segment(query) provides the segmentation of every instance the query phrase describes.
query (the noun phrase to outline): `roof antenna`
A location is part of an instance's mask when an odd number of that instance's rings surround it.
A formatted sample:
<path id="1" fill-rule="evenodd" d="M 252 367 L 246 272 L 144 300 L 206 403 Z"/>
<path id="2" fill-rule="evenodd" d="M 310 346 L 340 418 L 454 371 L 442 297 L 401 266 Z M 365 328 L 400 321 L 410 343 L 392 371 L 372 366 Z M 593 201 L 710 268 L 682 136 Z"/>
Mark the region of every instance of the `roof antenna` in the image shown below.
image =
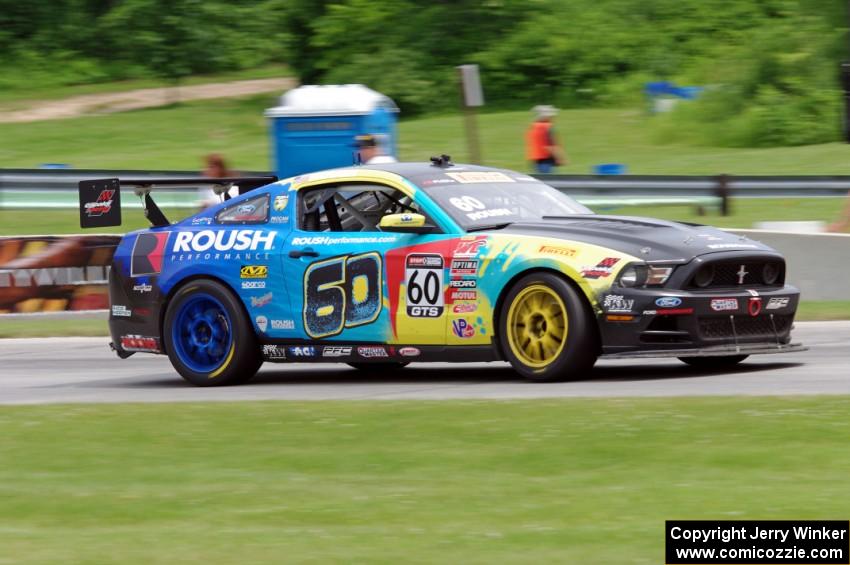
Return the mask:
<path id="1" fill-rule="evenodd" d="M 433 156 L 430 158 L 432 165 L 437 167 L 444 168 L 450 167 L 454 165 L 451 160 L 451 156 L 444 154 L 438 156 Z"/>

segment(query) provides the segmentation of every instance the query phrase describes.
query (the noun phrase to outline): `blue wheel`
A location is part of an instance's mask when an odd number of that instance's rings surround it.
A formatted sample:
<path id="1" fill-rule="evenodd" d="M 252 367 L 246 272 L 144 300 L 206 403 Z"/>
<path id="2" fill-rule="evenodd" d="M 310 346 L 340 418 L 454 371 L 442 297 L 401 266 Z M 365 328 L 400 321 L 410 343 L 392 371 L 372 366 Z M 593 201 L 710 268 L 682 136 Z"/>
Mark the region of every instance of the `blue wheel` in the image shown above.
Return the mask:
<path id="1" fill-rule="evenodd" d="M 169 357 L 175 368 L 187 381 L 200 386 L 210 386 L 228 384 L 244 381 L 252 377 L 262 363 L 253 329 L 248 322 L 241 306 L 229 290 L 218 283 L 206 280 L 195 280 L 180 288 L 168 306 L 163 332 Z"/>

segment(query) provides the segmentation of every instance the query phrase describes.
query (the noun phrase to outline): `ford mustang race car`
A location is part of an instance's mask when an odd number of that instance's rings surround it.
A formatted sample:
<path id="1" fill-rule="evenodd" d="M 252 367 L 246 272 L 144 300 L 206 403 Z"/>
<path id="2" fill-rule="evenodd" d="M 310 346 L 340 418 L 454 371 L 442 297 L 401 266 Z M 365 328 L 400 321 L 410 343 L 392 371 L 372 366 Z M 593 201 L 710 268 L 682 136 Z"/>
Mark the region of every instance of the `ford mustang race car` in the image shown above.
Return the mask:
<path id="1" fill-rule="evenodd" d="M 200 386 L 231 384 L 250 380 L 263 362 L 342 362 L 363 369 L 400 368 L 412 361 L 475 362 L 507 360 L 520 375 L 537 382 L 587 377 L 598 357 L 676 357 L 695 366 L 720 366 L 738 363 L 749 355 L 801 350 L 789 339 L 800 291 L 785 283 L 785 261 L 779 253 L 757 241 L 704 226 L 642 218 L 597 215 L 559 191 L 525 174 L 482 166 L 454 165 L 444 156 L 427 163 L 380 164 L 328 170 L 277 181 L 262 178 L 173 181 L 92 180 L 80 182 L 80 213 L 83 226 L 120 224 L 120 186 L 131 186 L 142 199 L 153 228 L 127 233 L 115 251 L 109 278 L 111 346 L 122 358 L 138 352 L 167 354 L 176 370 L 189 382 Z M 220 193 L 237 184 L 241 194 L 171 225 L 153 201 L 150 192 L 171 184 L 196 184 L 215 184 Z"/>

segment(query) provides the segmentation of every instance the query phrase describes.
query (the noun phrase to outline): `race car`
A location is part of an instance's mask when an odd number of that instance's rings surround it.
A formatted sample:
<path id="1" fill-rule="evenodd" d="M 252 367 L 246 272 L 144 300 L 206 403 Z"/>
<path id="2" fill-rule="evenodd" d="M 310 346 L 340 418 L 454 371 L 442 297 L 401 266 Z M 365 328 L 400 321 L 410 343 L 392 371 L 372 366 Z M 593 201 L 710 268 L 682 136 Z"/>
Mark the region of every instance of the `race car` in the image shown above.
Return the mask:
<path id="1" fill-rule="evenodd" d="M 779 253 L 756 241 L 705 226 L 635 217 L 597 215 L 565 194 L 527 174 L 489 167 L 454 164 L 444 155 L 429 162 L 354 166 L 306 174 L 283 180 L 257 178 L 174 181 L 104 179 L 80 182 L 81 224 L 103 226 L 120 220 L 120 188 L 131 185 L 142 198 L 153 227 L 124 235 L 114 254 L 109 278 L 111 347 L 123 358 L 140 351 L 167 355 L 178 373 L 193 385 L 206 386 L 240 383 L 252 378 L 263 362 L 346 363 L 359 369 L 398 369 L 412 362 L 469 362 L 508 361 L 519 374 L 534 382 L 587 378 L 597 358 L 676 357 L 692 365 L 716 367 L 738 363 L 749 355 L 802 350 L 789 338 L 800 292 L 785 282 L 785 261 Z M 234 184 L 241 194 L 176 223 L 169 223 L 151 197 L 151 191 L 171 184 L 213 184 L 222 195 Z"/>

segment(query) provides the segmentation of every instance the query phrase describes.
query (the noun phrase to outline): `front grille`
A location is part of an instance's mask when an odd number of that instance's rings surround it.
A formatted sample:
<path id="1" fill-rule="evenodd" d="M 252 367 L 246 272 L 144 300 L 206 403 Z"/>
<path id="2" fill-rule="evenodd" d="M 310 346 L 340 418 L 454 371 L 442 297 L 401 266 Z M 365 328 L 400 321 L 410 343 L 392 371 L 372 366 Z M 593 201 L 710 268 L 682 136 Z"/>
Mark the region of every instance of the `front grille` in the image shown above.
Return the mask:
<path id="1" fill-rule="evenodd" d="M 784 285 L 785 271 L 785 265 L 783 261 L 779 260 L 751 259 L 753 260 L 741 259 L 711 262 L 700 267 L 698 272 L 693 275 L 687 284 L 688 288 L 703 289 L 745 287 L 779 287 Z M 778 274 L 775 281 L 770 284 L 764 277 L 765 269 L 768 265 L 777 270 Z M 710 283 L 704 286 L 697 286 L 699 275 L 713 271 L 713 276 Z"/>
<path id="2" fill-rule="evenodd" d="M 793 315 L 773 315 L 773 322 L 768 314 L 755 317 L 742 315 L 734 317 L 734 332 L 731 317 L 700 317 L 698 321 L 700 336 L 704 339 L 732 339 L 736 334 L 738 338 L 770 338 L 775 339 L 777 335 L 781 337 L 789 331 L 793 320 Z"/>

